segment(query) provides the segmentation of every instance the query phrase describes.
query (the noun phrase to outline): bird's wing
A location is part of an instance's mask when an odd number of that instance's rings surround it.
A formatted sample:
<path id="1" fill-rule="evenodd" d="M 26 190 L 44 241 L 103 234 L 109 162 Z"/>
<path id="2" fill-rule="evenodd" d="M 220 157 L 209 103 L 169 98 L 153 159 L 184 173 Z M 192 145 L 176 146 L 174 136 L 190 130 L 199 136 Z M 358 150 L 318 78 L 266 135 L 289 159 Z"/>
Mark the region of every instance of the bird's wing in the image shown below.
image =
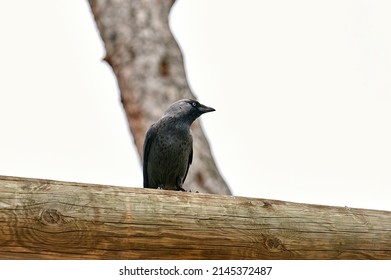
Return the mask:
<path id="1" fill-rule="evenodd" d="M 147 169 L 149 153 L 150 151 L 151 145 L 156 137 L 156 127 L 155 129 L 152 125 L 147 132 L 143 148 L 143 184 L 144 188 L 148 188 L 149 186 L 148 173 Z"/>
<path id="2" fill-rule="evenodd" d="M 191 145 L 191 148 L 188 161 L 186 172 L 183 178 L 182 183 L 183 184 L 186 178 L 188 173 L 189 167 L 191 165 L 193 156 L 193 149 Z"/>

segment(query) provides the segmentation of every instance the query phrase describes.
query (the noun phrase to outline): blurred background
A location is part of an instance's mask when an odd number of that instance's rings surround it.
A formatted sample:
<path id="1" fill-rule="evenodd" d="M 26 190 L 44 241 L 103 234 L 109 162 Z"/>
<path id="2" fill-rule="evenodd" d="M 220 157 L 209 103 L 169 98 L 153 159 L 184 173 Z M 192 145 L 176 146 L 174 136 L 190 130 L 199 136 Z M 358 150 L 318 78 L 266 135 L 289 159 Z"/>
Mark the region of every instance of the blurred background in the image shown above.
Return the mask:
<path id="1" fill-rule="evenodd" d="M 201 119 L 220 170 L 235 195 L 330 205 L 391 210 L 391 31 L 391 1 L 338 1 L 184 0 L 177 0 L 170 17 L 171 28 L 183 51 L 188 78 L 193 91 L 202 103 L 214 107 L 217 111 Z M 124 115 L 115 78 L 109 66 L 102 61 L 105 51 L 87 1 L 46 0 L 30 1 L 0 1 L 0 132 L 0 175 L 18 176 L 134 187 L 142 187 L 142 171 Z"/>

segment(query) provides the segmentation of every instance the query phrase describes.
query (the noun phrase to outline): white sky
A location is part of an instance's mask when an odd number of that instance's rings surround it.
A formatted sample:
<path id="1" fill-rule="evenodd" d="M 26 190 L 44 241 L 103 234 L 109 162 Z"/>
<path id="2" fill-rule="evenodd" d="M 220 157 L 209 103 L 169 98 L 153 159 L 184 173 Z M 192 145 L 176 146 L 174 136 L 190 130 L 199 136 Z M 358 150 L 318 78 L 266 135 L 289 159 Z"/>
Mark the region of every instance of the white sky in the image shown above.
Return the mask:
<path id="1" fill-rule="evenodd" d="M 178 0 L 171 14 L 171 25 L 184 53 L 189 80 L 194 92 L 202 103 L 214 107 L 217 111 L 201 118 L 221 171 L 236 195 L 310 203 L 391 210 L 391 31 L 391 1 L 332 1 Z M 105 52 L 86 1 L 24 1 L 0 1 L 0 55 L 0 175 L 6 175 L 138 187 L 142 186 L 142 173 L 120 102 L 116 81 L 109 66 L 102 61 Z"/>

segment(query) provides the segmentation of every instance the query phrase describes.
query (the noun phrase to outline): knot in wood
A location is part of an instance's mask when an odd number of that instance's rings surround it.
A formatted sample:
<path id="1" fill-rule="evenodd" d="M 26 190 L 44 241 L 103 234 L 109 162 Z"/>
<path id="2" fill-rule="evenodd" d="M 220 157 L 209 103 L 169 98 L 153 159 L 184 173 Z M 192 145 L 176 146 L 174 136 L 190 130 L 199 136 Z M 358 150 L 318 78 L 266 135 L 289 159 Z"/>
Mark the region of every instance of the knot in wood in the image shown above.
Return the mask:
<path id="1" fill-rule="evenodd" d="M 61 213 L 58 210 L 54 209 L 45 209 L 41 214 L 41 215 L 40 219 L 42 223 L 47 224 L 57 224 L 61 223 L 62 217 Z"/>
<path id="2" fill-rule="evenodd" d="M 160 67 L 159 71 L 161 76 L 164 77 L 166 77 L 170 75 L 170 66 L 167 58 L 166 57 L 164 58 L 160 61 Z"/>
<path id="3" fill-rule="evenodd" d="M 263 201 L 263 207 L 266 208 L 273 208 L 272 204 L 266 201 Z"/>
<path id="4" fill-rule="evenodd" d="M 279 238 L 273 236 L 269 236 L 265 238 L 265 247 L 271 252 L 279 252 L 286 251 L 286 249 L 282 242 Z"/>

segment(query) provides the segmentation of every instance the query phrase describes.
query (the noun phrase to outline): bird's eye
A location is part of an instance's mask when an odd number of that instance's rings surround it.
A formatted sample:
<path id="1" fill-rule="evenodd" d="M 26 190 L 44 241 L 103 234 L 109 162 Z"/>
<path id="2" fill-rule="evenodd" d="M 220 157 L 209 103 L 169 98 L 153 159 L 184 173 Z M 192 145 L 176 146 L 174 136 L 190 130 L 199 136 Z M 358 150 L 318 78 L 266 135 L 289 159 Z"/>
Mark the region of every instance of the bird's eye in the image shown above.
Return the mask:
<path id="1" fill-rule="evenodd" d="M 196 102 L 192 102 L 192 104 L 190 104 L 194 107 L 198 107 L 197 106 Z"/>

